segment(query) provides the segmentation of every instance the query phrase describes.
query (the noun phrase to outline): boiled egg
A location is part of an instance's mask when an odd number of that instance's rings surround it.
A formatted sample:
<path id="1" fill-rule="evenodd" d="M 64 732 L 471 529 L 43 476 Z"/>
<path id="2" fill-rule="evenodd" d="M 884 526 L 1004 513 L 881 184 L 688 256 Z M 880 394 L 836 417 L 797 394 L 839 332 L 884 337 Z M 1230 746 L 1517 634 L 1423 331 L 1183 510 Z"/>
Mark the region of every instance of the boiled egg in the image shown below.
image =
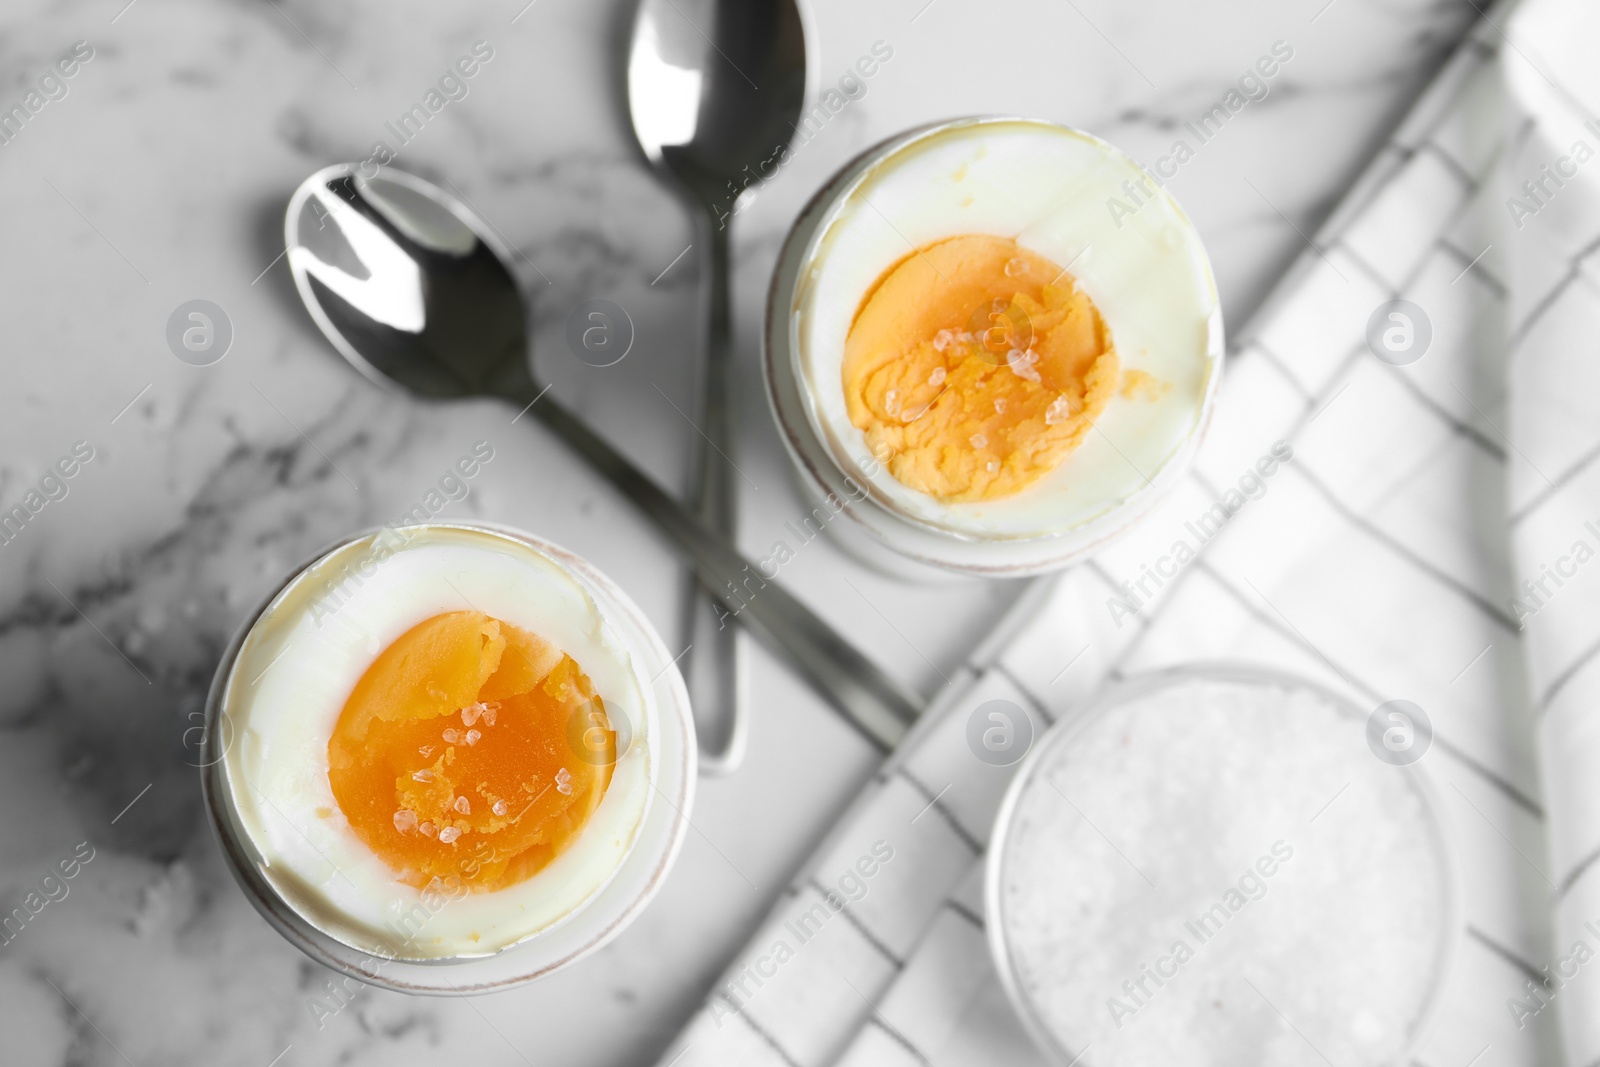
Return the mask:
<path id="1" fill-rule="evenodd" d="M 1091 135 L 1041 121 L 990 120 L 954 123 L 887 152 L 843 191 L 808 256 L 795 303 L 799 365 L 809 399 L 808 419 L 838 465 L 881 504 L 918 523 L 968 538 L 1028 538 L 1070 532 L 1149 491 L 1198 434 L 1215 384 L 1222 351 L 1221 307 L 1200 237 L 1170 195 L 1124 154 Z"/>
<path id="2" fill-rule="evenodd" d="M 353 947 L 398 958 L 427 959 L 485 955 L 535 935 L 578 911 L 605 885 L 631 847 L 649 803 L 653 705 L 632 653 L 593 591 L 563 560 L 520 538 L 471 527 L 423 526 L 358 538 L 312 564 L 280 593 L 251 628 L 230 677 L 223 709 L 233 741 L 225 754 L 232 805 L 269 882 L 312 925 Z"/>

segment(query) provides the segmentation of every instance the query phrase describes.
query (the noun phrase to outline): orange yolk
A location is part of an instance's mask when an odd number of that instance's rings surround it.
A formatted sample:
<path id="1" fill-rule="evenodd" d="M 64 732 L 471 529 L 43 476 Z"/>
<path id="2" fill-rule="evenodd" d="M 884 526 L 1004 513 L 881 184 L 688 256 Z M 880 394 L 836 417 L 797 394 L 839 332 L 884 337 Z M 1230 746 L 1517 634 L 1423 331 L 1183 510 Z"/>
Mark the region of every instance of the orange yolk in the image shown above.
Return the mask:
<path id="1" fill-rule="evenodd" d="M 616 757 L 616 736 L 589 679 L 572 658 L 534 634 L 474 611 L 458 611 L 429 618 L 401 636 L 368 668 L 348 698 L 329 741 L 329 778 L 335 798 L 356 834 L 408 884 L 421 888 L 435 880 L 483 891 L 499 889 L 530 877 L 551 862 L 573 839 L 602 800 Z"/>
<path id="2" fill-rule="evenodd" d="M 900 482 L 946 502 L 994 500 L 1020 492 L 1052 470 L 1081 442 L 1119 385 L 1119 361 L 1107 328 L 1093 302 L 1060 266 L 1004 237 L 973 235 L 949 238 L 921 248 L 891 267 L 868 293 L 847 335 L 842 376 L 849 415 L 872 451 Z"/>

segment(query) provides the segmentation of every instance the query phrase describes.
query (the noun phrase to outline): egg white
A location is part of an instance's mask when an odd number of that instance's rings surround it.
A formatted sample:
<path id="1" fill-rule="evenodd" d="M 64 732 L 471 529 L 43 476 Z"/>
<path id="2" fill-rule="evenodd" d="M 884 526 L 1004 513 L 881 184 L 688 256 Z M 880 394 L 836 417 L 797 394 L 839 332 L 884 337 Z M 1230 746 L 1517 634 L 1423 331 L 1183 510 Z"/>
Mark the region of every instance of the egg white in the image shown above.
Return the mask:
<path id="1" fill-rule="evenodd" d="M 948 533 L 975 538 L 1030 538 L 1066 532 L 1109 512 L 1149 489 L 1200 426 L 1222 351 L 1221 305 L 1199 236 L 1173 199 L 1121 152 L 1087 134 L 1045 122 L 1009 120 L 959 125 L 914 141 L 881 159 L 845 191 L 807 254 L 793 311 L 799 368 L 813 428 L 842 469 L 891 511 Z M 887 270 L 917 247 L 967 233 L 1004 236 L 1068 269 L 1102 312 L 1125 370 L 1144 370 L 1168 387 L 1158 399 L 1112 398 L 1085 441 L 1039 482 L 1012 497 L 975 503 L 945 503 L 901 483 L 873 457 L 847 413 L 841 377 L 845 339 L 865 296 Z M 1123 183 L 1146 179 L 1148 191 L 1132 214 L 1113 218 L 1111 199 L 1135 205 Z"/>
<path id="2" fill-rule="evenodd" d="M 658 711 L 650 684 L 640 684 L 634 665 L 640 653 L 630 650 L 584 583 L 561 562 L 516 539 L 485 530 L 431 525 L 378 534 L 340 547 L 298 576 L 264 611 L 246 639 L 230 675 L 223 710 L 233 741 L 225 756 L 232 802 L 268 880 L 294 909 L 319 929 L 358 949 L 403 959 L 483 955 L 520 941 L 572 915 L 606 883 L 629 851 L 649 803 L 651 744 Z M 474 609 L 546 638 L 571 656 L 589 676 L 619 731 L 620 756 L 602 801 L 567 849 L 536 876 L 498 891 L 444 896 L 406 886 L 355 834 L 334 798 L 328 776 L 327 743 L 350 692 L 377 656 L 407 630 L 435 615 Z"/>

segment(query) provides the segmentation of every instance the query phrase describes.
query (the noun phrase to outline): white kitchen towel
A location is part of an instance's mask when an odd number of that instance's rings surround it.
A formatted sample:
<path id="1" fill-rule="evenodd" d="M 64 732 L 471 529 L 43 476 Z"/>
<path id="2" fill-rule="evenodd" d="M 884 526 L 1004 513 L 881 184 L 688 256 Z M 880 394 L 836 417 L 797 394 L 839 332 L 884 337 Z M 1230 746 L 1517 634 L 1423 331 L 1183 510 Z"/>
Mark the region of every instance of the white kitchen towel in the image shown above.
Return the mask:
<path id="1" fill-rule="evenodd" d="M 1577 139 L 1600 144 L 1582 101 L 1599 99 L 1585 53 L 1600 43 L 1594 15 L 1572 0 L 1534 0 L 1512 21 L 1506 4 L 1489 13 L 1437 79 L 1232 350 L 1216 415 L 1191 477 L 1145 521 L 1090 563 L 1034 588 L 1010 630 L 969 662 L 797 879 L 662 1064 L 753 1065 L 1038 1064 L 989 964 L 981 895 L 982 854 L 1011 769 L 984 763 L 970 734 L 992 700 L 1025 709 L 1038 731 L 1068 715 L 1106 680 L 1206 659 L 1254 662 L 1301 674 L 1370 707 L 1401 697 L 1424 708 L 1435 730 L 1426 763 L 1442 790 L 1446 827 L 1464 875 L 1459 943 L 1438 1015 L 1412 1061 L 1421 1067 L 1553 1063 L 1590 1067 L 1600 1056 L 1600 781 L 1600 733 L 1586 707 L 1600 683 L 1600 589 L 1571 542 L 1600 543 L 1600 367 L 1593 338 L 1600 335 L 1598 195 L 1572 176 Z M 1581 568 L 1533 606 L 1514 585 L 1514 581 Z M 1547 817 L 1536 738 L 1542 726 L 1553 818 Z"/>
<path id="2" fill-rule="evenodd" d="M 1511 239 L 1511 326 L 1507 372 L 1511 402 L 1508 432 L 1517 449 L 1509 468 L 1510 516 L 1517 579 L 1512 608 L 1525 627 L 1529 679 L 1539 726 L 1546 802 L 1550 812 L 1549 864 L 1540 875 L 1553 901 L 1552 986 L 1541 995 L 1554 1001 L 1571 1067 L 1588 1067 L 1600 1061 L 1600 713 L 1600 562 L 1600 391 L 1600 120 L 1600 68 L 1594 57 L 1600 42 L 1600 6 L 1542 2 L 1528 4 L 1508 30 L 1507 80 L 1516 114 L 1525 120 L 1509 152 L 1506 215 L 1515 217 Z"/>

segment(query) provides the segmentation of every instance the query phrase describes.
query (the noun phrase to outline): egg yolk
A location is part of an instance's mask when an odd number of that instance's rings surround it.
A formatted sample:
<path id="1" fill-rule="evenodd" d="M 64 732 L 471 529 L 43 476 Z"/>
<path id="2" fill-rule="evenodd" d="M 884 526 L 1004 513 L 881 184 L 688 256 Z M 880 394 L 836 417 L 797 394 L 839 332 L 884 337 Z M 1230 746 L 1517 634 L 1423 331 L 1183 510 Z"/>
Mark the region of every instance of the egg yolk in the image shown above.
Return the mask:
<path id="1" fill-rule="evenodd" d="M 874 454 L 904 484 L 945 502 L 994 500 L 1020 492 L 1055 468 L 1084 438 L 1119 385 L 1119 362 L 1109 331 L 1091 299 L 1062 267 L 1004 237 L 969 235 L 945 239 L 916 250 L 888 270 L 866 296 L 847 334 L 842 376 L 848 412 Z"/>
<path id="2" fill-rule="evenodd" d="M 571 842 L 601 801 L 616 758 L 616 736 L 588 677 L 571 657 L 538 636 L 478 612 L 460 611 L 435 616 L 410 629 L 380 654 L 359 680 L 342 710 L 328 745 L 329 778 L 334 796 L 357 836 L 395 871 L 402 882 L 421 888 L 437 880 L 486 892 L 522 881 L 546 866 Z"/>

